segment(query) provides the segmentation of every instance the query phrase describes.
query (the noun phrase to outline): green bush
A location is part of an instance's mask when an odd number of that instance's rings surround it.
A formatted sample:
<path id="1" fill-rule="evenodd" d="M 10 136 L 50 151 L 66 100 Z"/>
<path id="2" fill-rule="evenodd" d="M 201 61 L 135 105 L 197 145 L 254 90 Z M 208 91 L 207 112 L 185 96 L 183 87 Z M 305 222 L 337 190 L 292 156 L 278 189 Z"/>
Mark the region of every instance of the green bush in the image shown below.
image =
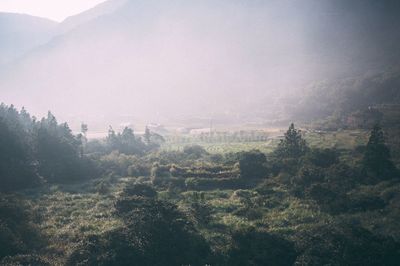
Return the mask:
<path id="1" fill-rule="evenodd" d="M 136 196 L 140 197 L 153 198 L 157 196 L 157 191 L 151 186 L 147 184 L 140 183 L 136 183 L 128 186 L 123 190 L 122 196 Z"/>
<path id="2" fill-rule="evenodd" d="M 267 177 L 268 173 L 266 166 L 267 160 L 265 154 L 264 154 L 257 150 L 252 150 L 254 151 L 244 152 L 240 153 L 239 158 L 239 162 L 240 176 L 244 178 L 263 178 Z"/>
<path id="3" fill-rule="evenodd" d="M 306 230 L 298 232 L 295 237 L 296 248 L 300 254 L 296 261 L 296 265 L 366 265 L 397 265 L 400 258 L 400 245 L 390 238 L 377 236 L 366 230 L 358 226 L 339 223 L 330 223 L 328 224 L 322 224 L 311 227 Z"/>
<path id="4" fill-rule="evenodd" d="M 11 195 L 7 196 L 0 194 L 0 259 L 7 256 L 13 256 L 19 254 L 28 253 L 36 250 L 43 246 L 45 242 L 38 229 L 33 223 L 33 215 L 30 211 L 30 207 L 22 201 Z"/>
<path id="5" fill-rule="evenodd" d="M 296 252 L 292 243 L 278 236 L 264 232 L 252 229 L 248 230 L 234 232 L 232 236 L 232 246 L 229 251 L 226 265 L 278 265 L 293 265 L 296 259 Z"/>
<path id="6" fill-rule="evenodd" d="M 208 178 L 187 178 L 185 181 L 186 188 L 189 190 L 196 190 L 200 191 L 203 190 L 226 189 L 234 189 L 245 188 L 252 185 L 251 184 L 251 183 L 239 178 L 226 178 L 222 179 Z"/>
<path id="7" fill-rule="evenodd" d="M 134 196 L 120 198 L 116 204 L 116 209 L 117 213 L 123 220 L 124 224 L 123 228 L 107 233 L 102 236 L 92 236 L 85 240 L 68 258 L 67 265 L 130 265 L 134 263 L 138 265 L 205 265 L 211 261 L 211 251 L 205 240 L 200 236 L 191 222 L 179 211 L 175 205 L 165 202 L 152 199 Z M 133 200 L 135 203 L 128 203 Z"/>
<path id="8" fill-rule="evenodd" d="M 338 163 L 339 161 L 339 156 L 338 152 L 334 149 L 321 149 L 315 148 L 317 149 L 312 149 L 308 152 L 307 152 L 305 160 L 310 162 L 316 166 L 326 168 Z"/>
<path id="9" fill-rule="evenodd" d="M 7 257 L 0 261 L 0 265 L 15 266 L 27 265 L 32 266 L 48 266 L 52 265 L 51 261 L 48 259 L 42 256 L 35 254 L 30 254 L 26 255 L 20 255 Z"/>

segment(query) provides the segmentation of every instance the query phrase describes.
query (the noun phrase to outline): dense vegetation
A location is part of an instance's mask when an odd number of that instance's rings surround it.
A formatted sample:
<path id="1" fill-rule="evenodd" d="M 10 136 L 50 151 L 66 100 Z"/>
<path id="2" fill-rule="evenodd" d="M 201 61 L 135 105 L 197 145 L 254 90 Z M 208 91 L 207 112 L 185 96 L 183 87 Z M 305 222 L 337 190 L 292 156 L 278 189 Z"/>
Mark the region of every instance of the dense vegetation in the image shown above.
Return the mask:
<path id="1" fill-rule="evenodd" d="M 272 152 L 266 153 L 253 149 L 239 152 L 209 153 L 202 145 L 187 145 L 183 150 L 161 150 L 165 138 L 147 130 L 143 136 L 137 136 L 129 127 L 117 134 L 111 127 L 107 139 L 89 141 L 85 138 L 87 126 L 83 125 L 81 134 L 74 136 L 66 124 L 59 124 L 51 113 L 39 122 L 25 111 L 2 105 L 0 111 L 0 148 L 1 152 L 0 177 L 1 186 L 0 203 L 0 264 L 13 265 L 139 265 L 396 265 L 400 259 L 400 174 L 393 159 L 382 128 L 377 125 L 373 128 L 365 145 L 350 147 L 346 150 L 309 145 L 304 134 L 292 124 Z"/>

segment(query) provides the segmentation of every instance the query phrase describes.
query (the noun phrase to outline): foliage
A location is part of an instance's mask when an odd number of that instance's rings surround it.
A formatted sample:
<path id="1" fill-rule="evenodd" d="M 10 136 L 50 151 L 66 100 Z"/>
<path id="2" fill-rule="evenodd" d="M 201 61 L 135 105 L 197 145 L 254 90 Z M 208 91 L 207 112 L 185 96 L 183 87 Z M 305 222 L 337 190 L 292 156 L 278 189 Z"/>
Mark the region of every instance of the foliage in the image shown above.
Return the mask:
<path id="1" fill-rule="evenodd" d="M 321 149 L 315 148 L 315 149 L 308 150 L 310 151 L 306 154 L 306 160 L 308 160 L 313 164 L 316 166 L 326 168 L 338 163 L 339 161 L 339 156 L 338 152 L 334 149 L 330 149 L 326 148 L 327 149 Z"/>
<path id="2" fill-rule="evenodd" d="M 126 187 L 123 191 L 123 196 L 137 196 L 142 197 L 153 198 L 157 196 L 157 193 L 152 186 L 142 183 L 136 183 Z"/>
<path id="3" fill-rule="evenodd" d="M 284 139 L 282 139 L 277 148 L 275 152 L 279 157 L 284 158 L 298 158 L 306 153 L 306 152 L 308 148 L 304 139 L 302 138 L 301 131 L 295 128 L 293 123 L 292 123 L 287 131 L 284 136 Z"/>
<path id="4" fill-rule="evenodd" d="M 14 189 L 31 187 L 39 184 L 40 180 L 33 165 L 31 165 L 29 158 L 31 151 L 26 149 L 26 143 L 24 144 L 24 140 L 18 139 L 5 122 L 0 117 L 0 180 L 1 184 L 0 191 L 9 191 Z"/>
<path id="5" fill-rule="evenodd" d="M 292 265 L 296 259 L 296 254 L 293 243 L 290 242 L 275 235 L 250 229 L 250 230 L 239 231 L 232 233 L 232 246 L 228 254 L 228 260 L 227 265 Z"/>
<path id="6" fill-rule="evenodd" d="M 296 240 L 296 248 L 301 254 L 296 261 L 296 265 L 396 265 L 400 257 L 400 246 L 390 238 L 381 237 L 377 236 L 358 226 L 339 223 L 329 223 L 327 224 L 321 224 L 300 232 L 295 236 Z"/>
<path id="7" fill-rule="evenodd" d="M 144 144 L 140 138 L 136 138 L 132 129 L 127 127 L 120 133 L 115 133 L 111 126 L 106 139 L 106 143 L 108 151 L 117 151 L 124 154 L 128 155 L 139 154 L 143 154 L 146 148 L 145 144 Z"/>
<path id="8" fill-rule="evenodd" d="M 257 150 L 252 151 L 239 153 L 239 165 L 240 173 L 241 177 L 246 178 L 263 178 L 267 176 L 267 171 L 266 166 L 267 160 L 265 154 L 264 154 Z"/>
<path id="9" fill-rule="evenodd" d="M 392 162 L 389 149 L 385 144 L 384 133 L 379 125 L 375 125 L 371 132 L 369 140 L 366 149 L 363 160 L 363 164 L 366 170 L 372 171 L 377 177 L 382 179 L 394 177 L 398 174 L 397 170 Z"/>
<path id="10" fill-rule="evenodd" d="M 43 182 L 39 177 L 43 177 L 45 181 L 65 183 L 84 179 L 90 177 L 95 174 L 94 166 L 89 159 L 82 156 L 81 149 L 82 142 L 78 137 L 74 136 L 66 123 L 59 125 L 56 119 L 49 111 L 47 117 L 38 121 L 33 117 L 24 109 L 19 112 L 12 106 L 9 107 L 3 104 L 0 107 L 0 148 L 1 152 L 0 173 L 0 177 L 2 184 L 1 190 L 11 190 L 35 186 Z"/>
<path id="11" fill-rule="evenodd" d="M 190 146 L 185 146 L 183 150 L 184 153 L 194 159 L 197 159 L 206 154 L 207 154 L 207 152 L 202 146 L 198 145 L 192 145 Z"/>
<path id="12" fill-rule="evenodd" d="M 35 225 L 30 221 L 33 219 L 33 215 L 30 211 L 29 207 L 22 201 L 11 196 L 7 196 L 0 194 L 0 260 L 7 256 L 14 256 L 14 255 L 27 253 L 36 250 L 41 247 L 44 243 L 43 239 Z"/>
<path id="13" fill-rule="evenodd" d="M 68 258 L 68 265 L 78 265 L 83 262 L 87 265 L 128 265 L 133 262 L 142 265 L 202 265 L 206 263 L 210 255 L 209 247 L 202 237 L 198 234 L 193 226 L 175 206 L 169 203 L 147 198 L 137 197 L 129 199 L 123 198 L 116 202 L 117 210 L 117 214 L 122 217 L 125 226 L 119 230 L 114 231 L 107 234 L 103 238 L 95 237 L 90 237 Z M 135 200 L 135 204 L 122 204 L 119 201 Z M 121 206 L 127 206 L 122 209 Z"/>

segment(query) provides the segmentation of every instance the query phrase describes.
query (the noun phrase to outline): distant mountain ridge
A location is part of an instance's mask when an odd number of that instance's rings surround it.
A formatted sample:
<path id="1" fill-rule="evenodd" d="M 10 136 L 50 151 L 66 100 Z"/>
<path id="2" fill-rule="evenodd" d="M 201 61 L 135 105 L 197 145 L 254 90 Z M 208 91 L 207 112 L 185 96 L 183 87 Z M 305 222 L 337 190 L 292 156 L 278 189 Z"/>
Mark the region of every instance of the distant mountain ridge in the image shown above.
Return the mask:
<path id="1" fill-rule="evenodd" d="M 54 36 L 57 23 L 48 19 L 40 18 L 22 14 L 4 13 L 0 13 L 0 65 L 11 62 L 21 56 L 25 53 L 38 46 L 46 43 Z"/>
<path id="2" fill-rule="evenodd" d="M 35 113 L 42 113 L 51 108 L 58 116 L 67 115 L 138 114 L 153 121 L 202 113 L 211 116 L 218 114 L 251 117 L 256 111 L 255 106 L 262 106 L 261 115 L 277 116 L 277 110 L 284 112 L 289 108 L 280 108 L 292 97 L 302 97 L 302 88 L 313 82 L 324 80 L 339 80 L 347 77 L 363 75 L 369 71 L 381 71 L 399 63 L 400 49 L 396 46 L 400 39 L 399 24 L 399 2 L 388 0 L 381 1 L 363 0 L 346 1 L 340 0 L 334 2 L 311 0 L 300 2 L 284 0 L 280 1 L 213 1 L 113 0 L 104 3 L 79 15 L 67 19 L 56 27 L 56 33 L 51 40 L 35 49 L 0 73 L 0 87 L 4 101 L 20 106 L 25 105 Z"/>
<path id="3" fill-rule="evenodd" d="M 74 29 L 80 25 L 88 22 L 101 16 L 109 14 L 115 11 L 126 3 L 129 0 L 115 0 L 111 1 L 106 1 L 88 10 L 81 13 L 67 18 L 59 24 L 58 29 L 57 27 L 58 34 L 62 34 Z"/>

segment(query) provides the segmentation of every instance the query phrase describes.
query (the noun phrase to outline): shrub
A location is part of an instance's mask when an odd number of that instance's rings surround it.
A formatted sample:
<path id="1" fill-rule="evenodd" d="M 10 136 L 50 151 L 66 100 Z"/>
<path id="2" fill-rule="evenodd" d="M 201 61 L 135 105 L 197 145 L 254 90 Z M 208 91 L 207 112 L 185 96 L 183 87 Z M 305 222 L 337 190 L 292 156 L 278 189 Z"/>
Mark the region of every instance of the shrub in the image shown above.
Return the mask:
<path id="1" fill-rule="evenodd" d="M 184 153 L 189 156 L 189 158 L 193 159 L 197 159 L 203 156 L 204 155 L 208 154 L 207 152 L 202 146 L 198 145 L 193 145 L 189 146 L 185 146 L 183 150 Z"/>
<path id="2" fill-rule="evenodd" d="M 296 248 L 300 254 L 296 261 L 296 265 L 389 265 L 397 265 L 400 258 L 400 245 L 390 238 L 377 236 L 366 230 L 357 226 L 340 223 L 331 223 L 327 224 L 320 224 L 303 231 L 298 232 L 295 237 Z"/>
<path id="3" fill-rule="evenodd" d="M 15 266 L 27 265 L 38 266 L 49 266 L 53 264 L 48 259 L 36 254 L 29 254 L 27 255 L 19 255 L 11 257 L 7 257 L 0 261 L 0 265 Z"/>
<path id="4" fill-rule="evenodd" d="M 192 223 L 179 211 L 175 205 L 165 202 L 147 198 L 133 196 L 120 198 L 116 205 L 118 215 L 124 220 L 124 228 L 107 233 L 100 237 L 90 237 L 79 246 L 71 255 L 68 260 L 67 265 L 131 265 L 133 261 L 136 265 L 203 265 L 211 261 L 211 252 L 208 245 L 195 229 Z M 133 199 L 134 203 L 129 204 Z"/>
<path id="5" fill-rule="evenodd" d="M 265 178 L 268 174 L 266 166 L 266 162 L 267 162 L 265 154 L 264 154 L 257 150 L 252 150 L 254 151 L 244 152 L 240 153 L 239 158 L 239 165 L 240 173 L 241 177 L 246 178 Z"/>
<path id="6" fill-rule="evenodd" d="M 316 166 L 326 168 L 331 166 L 339 162 L 339 156 L 338 152 L 334 149 L 312 149 L 307 153 L 306 157 L 306 161 L 310 162 Z"/>
<path id="7" fill-rule="evenodd" d="M 226 189 L 234 189 L 245 188 L 251 186 L 251 183 L 239 178 L 226 178 L 222 179 L 208 178 L 187 178 L 185 181 L 186 188 L 190 190 L 203 190 Z"/>
<path id="8" fill-rule="evenodd" d="M 140 183 L 136 183 L 128 186 L 123 190 L 122 196 L 136 196 L 140 197 L 153 198 L 157 196 L 157 193 L 155 189 L 154 191 L 154 188 L 147 184 Z"/>
<path id="9" fill-rule="evenodd" d="M 275 235 L 265 232 L 257 231 L 253 229 L 247 230 L 234 232 L 232 236 L 232 245 L 228 253 L 227 265 L 293 265 L 297 255 L 295 251 L 293 243 L 290 242 Z"/>
<path id="10" fill-rule="evenodd" d="M 12 256 L 17 254 L 26 253 L 33 251 L 41 247 L 45 243 L 37 228 L 32 222 L 33 217 L 28 206 L 23 202 L 15 198 L 15 196 L 5 196 L 0 194 L 0 259 L 6 256 Z"/>

